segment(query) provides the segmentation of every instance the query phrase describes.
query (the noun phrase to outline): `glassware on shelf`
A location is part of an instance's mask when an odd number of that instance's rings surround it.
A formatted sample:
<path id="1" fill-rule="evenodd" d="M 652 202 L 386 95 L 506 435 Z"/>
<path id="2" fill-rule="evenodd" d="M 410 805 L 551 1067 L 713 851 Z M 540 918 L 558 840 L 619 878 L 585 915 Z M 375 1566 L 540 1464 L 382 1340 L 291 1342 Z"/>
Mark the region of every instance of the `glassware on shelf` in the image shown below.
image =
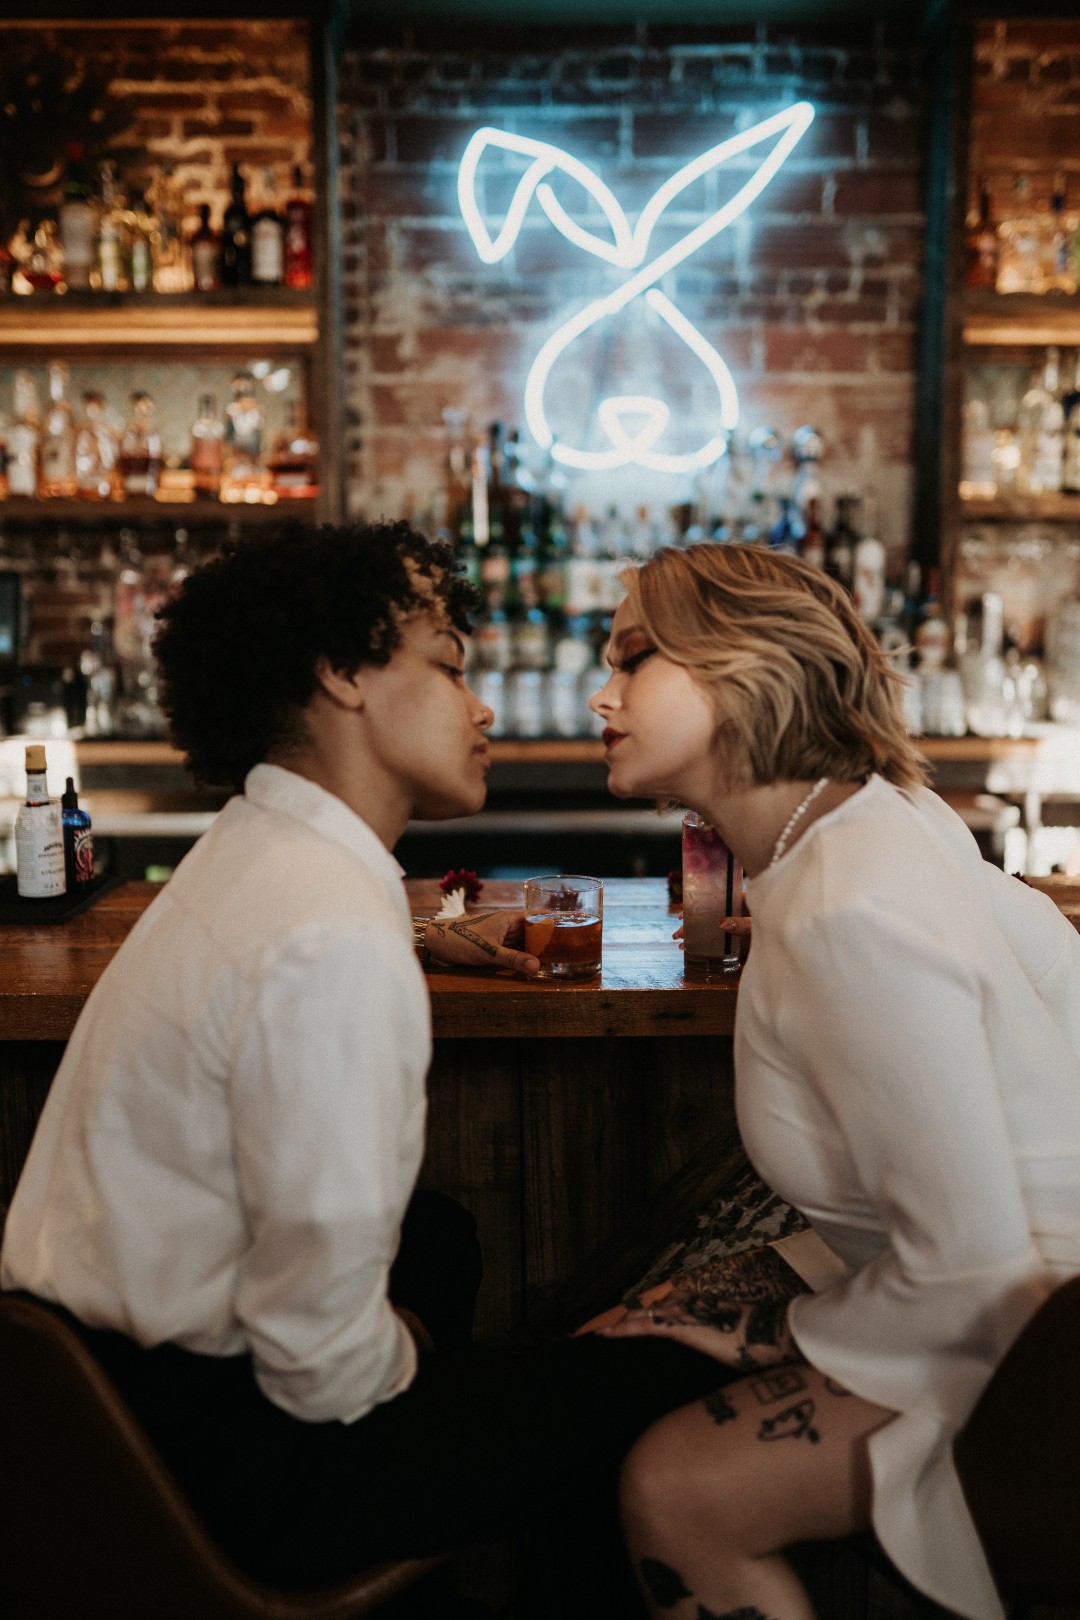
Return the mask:
<path id="1" fill-rule="evenodd" d="M 41 428 L 38 494 L 44 498 L 72 498 L 77 492 L 75 470 L 75 430 L 71 410 L 66 395 L 69 373 L 66 363 L 55 361 L 48 366 L 49 402 Z"/>
<path id="2" fill-rule="evenodd" d="M 191 429 L 190 464 L 193 475 L 196 498 L 218 499 L 224 463 L 225 424 L 218 412 L 216 398 L 210 394 L 202 394 L 199 399 L 198 413 Z"/>
<path id="3" fill-rule="evenodd" d="M 962 499 L 993 499 L 997 492 L 996 471 L 994 461 L 994 434 L 991 428 L 988 404 L 984 398 L 970 398 L 963 409 L 960 495 Z"/>
<path id="4" fill-rule="evenodd" d="M 251 279 L 251 221 L 244 196 L 245 182 L 238 163 L 233 163 L 230 183 L 231 197 L 224 214 L 221 237 L 221 283 L 227 287 L 247 286 Z"/>
<path id="5" fill-rule="evenodd" d="M 995 288 L 997 276 L 999 249 L 999 240 L 991 213 L 991 202 L 987 182 L 984 176 L 979 183 L 978 207 L 969 214 L 967 224 L 965 282 L 969 288 Z"/>
<path id="6" fill-rule="evenodd" d="M 155 291 L 166 294 L 181 293 L 191 290 L 193 281 L 191 264 L 182 224 L 184 211 L 183 198 L 169 166 L 156 171 L 145 195 L 154 215 L 157 236 L 155 260 L 153 270 L 153 284 Z"/>
<path id="7" fill-rule="evenodd" d="M 92 190 L 83 167 L 84 149 L 81 141 L 71 141 L 67 149 L 68 161 L 66 182 L 58 211 L 58 228 L 64 263 L 64 278 L 69 289 L 84 290 L 90 287 L 94 253 L 94 241 L 97 222 L 97 213 Z"/>
<path id="8" fill-rule="evenodd" d="M 120 441 L 118 433 L 109 420 L 103 396 L 97 390 L 88 390 L 82 395 L 84 415 L 75 435 L 75 470 L 76 492 L 81 499 L 107 500 L 116 498 L 120 490 L 119 455 Z"/>
<path id="9" fill-rule="evenodd" d="M 263 171 L 260 205 L 252 215 L 250 224 L 251 242 L 251 280 L 253 284 L 276 286 L 281 284 L 284 276 L 285 236 L 285 222 L 275 205 L 273 173 L 269 167 Z"/>
<path id="10" fill-rule="evenodd" d="M 9 494 L 14 497 L 35 497 L 38 489 L 40 441 L 40 404 L 36 379 L 30 370 L 20 369 L 13 374 L 13 420 L 7 435 L 7 470 Z"/>
<path id="11" fill-rule="evenodd" d="M 1055 346 L 1047 350 L 1045 365 L 1040 373 L 1036 373 L 1030 387 L 1021 400 L 1019 412 L 1020 485 L 1032 494 L 1052 493 L 1061 490 L 1065 419 L 1061 398 L 1059 351 Z"/>
<path id="12" fill-rule="evenodd" d="M 50 219 L 42 219 L 35 229 L 30 244 L 30 252 L 20 267 L 22 275 L 32 291 L 55 292 L 64 280 L 63 269 L 63 252 L 55 222 Z"/>
<path id="13" fill-rule="evenodd" d="M 136 292 L 145 292 L 153 289 L 158 237 L 157 224 L 144 194 L 136 191 L 132 196 L 130 206 L 126 213 L 126 220 L 128 240 L 128 279 L 131 289 Z"/>
<path id="14" fill-rule="evenodd" d="M 304 425 L 300 403 L 294 399 L 285 403 L 285 426 L 273 438 L 268 459 L 271 489 L 279 499 L 308 499 L 317 497 L 319 490 L 318 460 L 319 452 L 318 439 Z"/>
<path id="15" fill-rule="evenodd" d="M 1021 448 L 1017 433 L 1011 428 L 1000 428 L 994 431 L 991 458 L 994 474 L 994 485 L 997 496 L 1008 496 L 1017 493 L 1020 487 Z"/>
<path id="16" fill-rule="evenodd" d="M 120 440 L 119 470 L 124 493 L 133 496 L 152 496 L 156 493 L 163 463 L 162 441 L 157 427 L 155 407 L 150 394 L 140 390 L 131 395 L 131 415 Z"/>
<path id="17" fill-rule="evenodd" d="M 255 393 L 255 380 L 250 371 L 242 370 L 234 375 L 232 383 L 232 397 L 226 409 L 226 423 L 224 453 L 224 468 L 219 496 L 223 501 L 235 503 L 244 502 L 254 504 L 262 501 L 269 479 L 261 461 L 265 417 Z"/>
<path id="18" fill-rule="evenodd" d="M 1015 212 L 999 224 L 998 231 L 1000 246 L 996 286 L 999 293 L 1038 292 L 1042 290 L 1043 267 L 1042 244 L 1045 222 L 1032 210 L 1030 178 L 1021 172 L 1015 178 Z"/>
<path id="19" fill-rule="evenodd" d="M 299 164 L 293 168 L 293 190 L 285 205 L 284 256 L 284 283 L 288 288 L 309 289 L 313 284 L 313 205 L 304 188 L 302 171 Z"/>
<path id="20" fill-rule="evenodd" d="M 221 287 L 221 243 L 218 235 L 210 226 L 210 205 L 202 204 L 199 209 L 200 224 L 190 240 L 190 253 L 193 279 L 195 290 L 203 292 L 216 290 Z"/>
<path id="21" fill-rule="evenodd" d="M 101 207 L 95 247 L 95 264 L 92 274 L 92 284 L 97 291 L 126 291 L 129 286 L 129 259 L 130 249 L 123 197 L 115 176 L 115 165 L 110 161 L 104 161 L 100 168 L 100 185 Z"/>

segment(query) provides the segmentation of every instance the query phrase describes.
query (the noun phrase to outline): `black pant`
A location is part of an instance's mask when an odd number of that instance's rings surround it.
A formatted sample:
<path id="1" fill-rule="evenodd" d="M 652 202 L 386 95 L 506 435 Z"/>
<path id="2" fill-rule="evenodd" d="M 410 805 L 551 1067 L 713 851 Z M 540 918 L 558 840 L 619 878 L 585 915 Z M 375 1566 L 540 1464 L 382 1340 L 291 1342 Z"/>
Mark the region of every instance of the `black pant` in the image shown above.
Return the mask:
<path id="1" fill-rule="evenodd" d="M 600 1488 L 611 1494 L 618 1461 L 641 1432 L 660 1415 L 713 1389 L 732 1375 L 705 1356 L 659 1339 L 608 1341 L 592 1338 L 526 1348 L 453 1347 L 423 1357 L 410 1389 L 351 1424 L 302 1422 L 268 1401 L 255 1382 L 250 1357 L 202 1357 L 170 1344 L 144 1351 L 123 1335 L 81 1331 L 156 1444 L 217 1543 L 250 1575 L 283 1586 L 321 1584 L 382 1558 L 440 1551 L 513 1534 L 533 1515 L 557 1505 L 564 1518 L 578 1499 L 589 1512 Z M 463 1314 L 449 1281 L 453 1263 L 444 1210 L 442 1270 L 428 1278 L 411 1242 L 433 1212 L 413 1222 L 391 1293 L 428 1322 L 444 1346 L 461 1335 Z"/>

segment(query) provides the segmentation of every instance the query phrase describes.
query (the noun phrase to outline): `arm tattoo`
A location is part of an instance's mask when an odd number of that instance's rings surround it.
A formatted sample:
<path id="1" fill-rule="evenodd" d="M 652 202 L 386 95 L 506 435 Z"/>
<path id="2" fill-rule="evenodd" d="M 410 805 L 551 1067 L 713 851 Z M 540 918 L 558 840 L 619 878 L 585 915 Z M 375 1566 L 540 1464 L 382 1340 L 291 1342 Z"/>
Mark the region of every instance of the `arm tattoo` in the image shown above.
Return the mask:
<path id="1" fill-rule="evenodd" d="M 714 1391 L 703 1399 L 703 1404 L 706 1411 L 717 1425 L 736 1419 L 738 1415 L 738 1410 L 722 1388 Z"/>
<path id="2" fill-rule="evenodd" d="M 681 1600 L 692 1596 L 678 1571 L 659 1560 L 647 1557 L 641 1559 L 639 1567 L 642 1580 L 652 1600 L 661 1608 L 672 1607 Z"/>
<path id="3" fill-rule="evenodd" d="M 810 1443 L 815 1444 L 820 1440 L 820 1434 L 812 1425 L 815 1408 L 814 1400 L 805 1399 L 786 1408 L 771 1418 L 764 1418 L 758 1432 L 758 1440 L 773 1441 L 806 1437 Z"/>

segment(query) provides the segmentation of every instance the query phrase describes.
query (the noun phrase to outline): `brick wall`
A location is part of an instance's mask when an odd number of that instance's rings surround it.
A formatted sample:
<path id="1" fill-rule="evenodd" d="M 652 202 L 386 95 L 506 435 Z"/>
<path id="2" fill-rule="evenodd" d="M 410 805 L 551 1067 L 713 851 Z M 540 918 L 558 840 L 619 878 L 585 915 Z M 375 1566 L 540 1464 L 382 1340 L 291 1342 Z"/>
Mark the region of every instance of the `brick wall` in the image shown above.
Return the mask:
<path id="1" fill-rule="evenodd" d="M 882 495 L 884 537 L 898 551 L 909 541 L 915 346 L 923 233 L 921 186 L 925 109 L 922 63 L 914 44 L 856 24 L 834 34 L 639 30 L 624 36 L 523 36 L 503 45 L 477 33 L 448 42 L 383 42 L 346 51 L 341 78 L 350 498 L 356 512 L 398 514 L 427 508 L 441 479 L 444 408 L 467 409 L 477 430 L 496 419 L 521 424 L 523 382 L 536 350 L 567 312 L 616 284 L 605 267 L 556 235 L 534 202 L 516 249 L 498 266 L 480 264 L 457 209 L 456 176 L 460 155 L 475 128 L 488 123 L 561 146 L 594 166 L 633 215 L 672 172 L 701 151 L 802 97 L 816 105 L 817 120 L 750 212 L 664 282 L 664 288 L 730 365 L 742 401 L 740 440 L 755 426 L 775 425 L 787 440 L 801 422 L 819 426 L 828 441 L 827 480 L 833 493 L 875 485 Z M 596 504 L 642 498 L 659 507 L 685 495 L 679 479 L 624 472 L 582 477 L 570 491 Z M 649 353 L 651 371 L 684 390 L 683 407 L 711 408 L 714 398 L 702 367 L 669 348 Z M 721 176 L 687 194 L 679 234 L 723 201 Z M 615 368 L 610 392 L 636 391 L 630 372 Z M 581 379 L 590 387 L 600 359 L 582 354 Z M 642 359 L 632 327 L 621 348 Z"/>

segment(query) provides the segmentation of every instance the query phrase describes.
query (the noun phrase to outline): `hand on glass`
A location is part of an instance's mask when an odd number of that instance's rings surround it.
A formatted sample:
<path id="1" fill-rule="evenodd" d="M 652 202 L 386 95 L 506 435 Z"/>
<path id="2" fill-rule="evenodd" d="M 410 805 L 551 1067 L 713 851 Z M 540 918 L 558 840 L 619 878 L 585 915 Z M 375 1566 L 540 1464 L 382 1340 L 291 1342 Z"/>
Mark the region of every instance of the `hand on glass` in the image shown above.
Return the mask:
<path id="1" fill-rule="evenodd" d="M 752 920 L 749 914 L 721 919 L 716 923 L 717 932 L 748 938 L 752 935 Z M 673 934 L 672 938 L 680 942 L 683 938 L 684 930 L 681 924 Z"/>
<path id="2" fill-rule="evenodd" d="M 520 911 L 497 909 L 466 914 L 462 917 L 430 920 L 427 927 L 425 941 L 429 957 L 434 962 L 449 965 L 478 966 L 511 970 L 526 976 L 536 976 L 541 968 L 538 959 L 515 947 L 522 945 L 524 914 Z"/>

